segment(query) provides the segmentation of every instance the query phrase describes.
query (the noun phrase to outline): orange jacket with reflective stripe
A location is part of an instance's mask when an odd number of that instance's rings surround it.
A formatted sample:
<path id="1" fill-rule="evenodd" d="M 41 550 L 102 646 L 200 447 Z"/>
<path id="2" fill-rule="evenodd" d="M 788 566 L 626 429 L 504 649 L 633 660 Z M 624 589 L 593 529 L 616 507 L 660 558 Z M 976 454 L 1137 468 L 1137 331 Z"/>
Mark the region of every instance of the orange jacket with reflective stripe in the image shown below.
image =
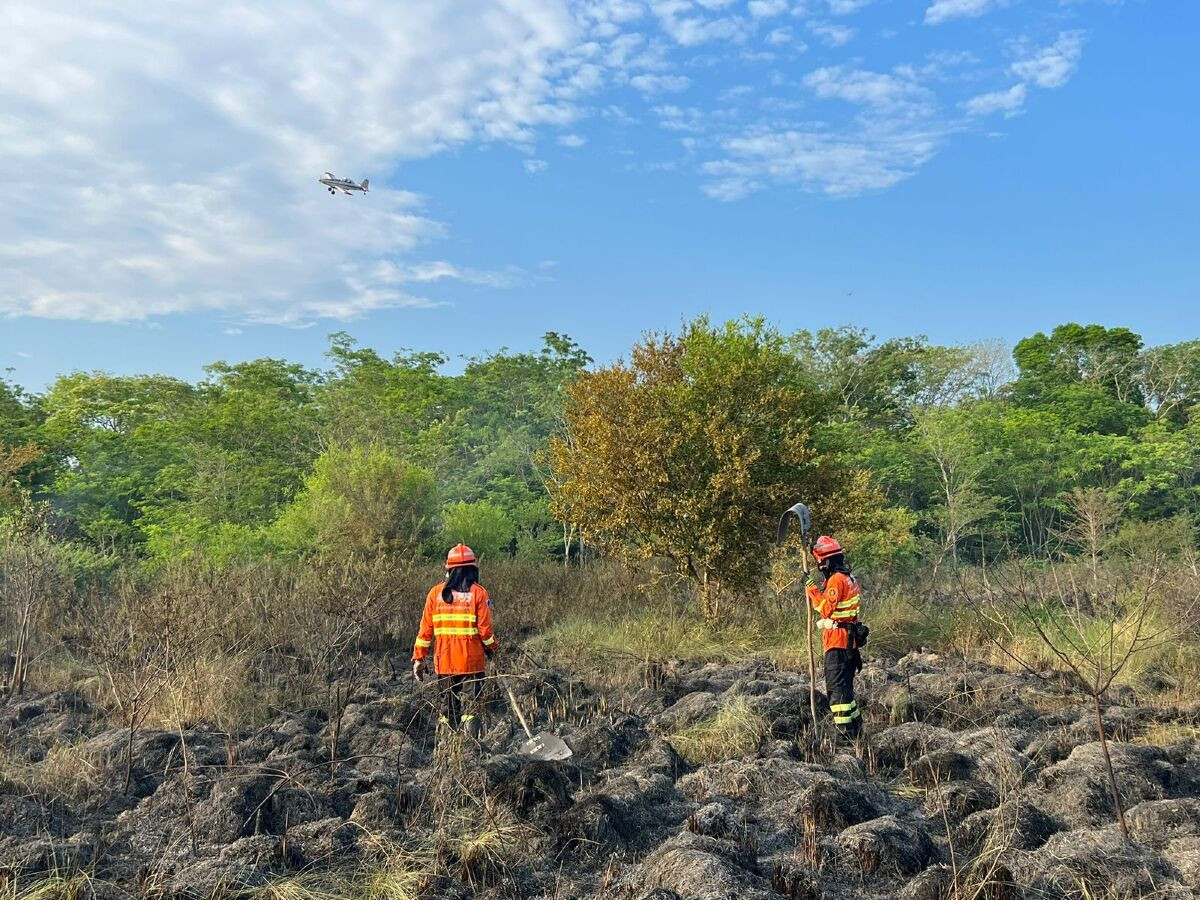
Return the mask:
<path id="1" fill-rule="evenodd" d="M 834 620 L 836 622 L 858 622 L 860 590 L 856 579 L 841 572 L 835 572 L 828 578 L 823 591 L 814 586 L 807 587 L 808 598 L 821 618 Z M 849 649 L 849 636 L 845 628 L 835 627 L 823 631 L 823 650 Z"/>
<path id="2" fill-rule="evenodd" d="M 456 592 L 452 594 L 452 602 L 447 603 L 441 598 L 444 582 L 433 587 L 427 597 L 413 654 L 413 660 L 425 660 L 431 646 L 435 641 L 434 668 L 438 675 L 479 673 L 484 671 L 486 659 L 484 649 L 493 650 L 499 646 L 493 631 L 492 617 L 488 593 L 479 583 L 474 584 L 469 592 Z"/>

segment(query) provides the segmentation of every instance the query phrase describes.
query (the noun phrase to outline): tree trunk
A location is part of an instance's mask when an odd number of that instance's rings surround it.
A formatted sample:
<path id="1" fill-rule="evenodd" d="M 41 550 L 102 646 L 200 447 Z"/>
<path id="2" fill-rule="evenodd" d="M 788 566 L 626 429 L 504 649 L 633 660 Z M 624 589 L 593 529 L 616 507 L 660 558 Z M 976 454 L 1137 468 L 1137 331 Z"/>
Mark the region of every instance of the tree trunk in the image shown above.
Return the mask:
<path id="1" fill-rule="evenodd" d="M 1099 694 L 1093 694 L 1097 731 L 1105 762 L 1110 789 L 1116 812 L 1117 822 L 1125 838 L 1129 840 L 1129 834 L 1108 746 L 1103 724 L 1102 711 Z"/>
<path id="2" fill-rule="evenodd" d="M 15 650 L 8 695 L 10 699 L 23 693 L 28 665 L 28 645 L 30 617 L 27 611 L 23 611 L 18 627 L 18 637 Z"/>

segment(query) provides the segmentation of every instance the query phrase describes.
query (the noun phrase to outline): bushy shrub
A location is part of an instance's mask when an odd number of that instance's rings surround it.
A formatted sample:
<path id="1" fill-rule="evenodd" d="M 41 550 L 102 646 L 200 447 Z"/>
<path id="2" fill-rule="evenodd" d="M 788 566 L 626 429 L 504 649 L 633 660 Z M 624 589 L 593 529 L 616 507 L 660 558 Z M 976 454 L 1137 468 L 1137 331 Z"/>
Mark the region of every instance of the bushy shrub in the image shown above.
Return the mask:
<path id="1" fill-rule="evenodd" d="M 320 554 L 336 557 L 354 555 L 369 556 L 381 553 L 410 560 L 430 533 L 436 509 L 434 479 L 429 471 L 407 462 L 386 447 L 331 448 L 319 456 L 299 495 L 272 526 L 269 534 L 274 545 L 287 554 L 301 556 Z"/>

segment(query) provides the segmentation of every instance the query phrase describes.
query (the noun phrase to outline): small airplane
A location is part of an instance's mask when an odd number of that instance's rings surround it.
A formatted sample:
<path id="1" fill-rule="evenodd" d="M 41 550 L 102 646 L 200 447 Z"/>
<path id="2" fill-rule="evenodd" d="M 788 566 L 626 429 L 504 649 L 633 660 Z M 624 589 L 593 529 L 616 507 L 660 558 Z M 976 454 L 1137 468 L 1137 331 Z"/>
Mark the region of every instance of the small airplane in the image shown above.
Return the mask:
<path id="1" fill-rule="evenodd" d="M 360 185 L 349 179 L 338 178 L 329 172 L 325 172 L 319 182 L 325 185 L 331 195 L 341 192 L 346 195 L 350 195 L 355 191 L 368 192 L 369 179 L 364 179 Z"/>

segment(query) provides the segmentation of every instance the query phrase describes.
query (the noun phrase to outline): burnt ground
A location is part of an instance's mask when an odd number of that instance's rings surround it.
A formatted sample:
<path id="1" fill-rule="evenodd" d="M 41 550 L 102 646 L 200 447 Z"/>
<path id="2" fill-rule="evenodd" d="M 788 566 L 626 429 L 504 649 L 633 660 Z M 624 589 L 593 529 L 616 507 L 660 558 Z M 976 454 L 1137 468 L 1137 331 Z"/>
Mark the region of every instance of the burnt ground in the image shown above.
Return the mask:
<path id="1" fill-rule="evenodd" d="M 0 781 L 0 897 L 17 896 L 42 873 L 88 873 L 78 896 L 239 897 L 285 879 L 337 872 L 400 872 L 391 892 L 360 880 L 345 896 L 764 900 L 781 898 L 937 898 L 954 896 L 991 898 L 1190 897 L 1200 894 L 1200 747 L 1192 737 L 1161 747 L 1133 740 L 1173 723 L 1196 723 L 1197 707 L 1139 706 L 1129 689 L 1111 691 L 1105 712 L 1132 841 L 1119 833 L 1092 718 L 1083 704 L 1036 677 L 923 653 L 893 661 L 869 660 L 858 682 L 872 725 L 864 748 L 810 744 L 806 677 L 753 657 L 734 664 L 677 664 L 642 673 L 639 685 L 602 691 L 600 676 L 531 667 L 511 680 L 536 729 L 550 727 L 566 738 L 576 753 L 567 763 L 530 763 L 515 753 L 522 739 L 494 684 L 490 687 L 489 725 L 481 745 L 433 737 L 433 706 L 406 676 L 363 684 L 340 723 L 339 762 L 330 764 L 331 723 L 323 710 L 284 713 L 259 730 L 227 736 L 208 726 L 136 734 L 129 790 L 124 787 L 125 736 L 76 692 L 56 693 L 0 707 L 0 740 L 8 758 L 60 776 L 60 791 L 13 776 Z M 766 717 L 771 729 L 755 753 L 705 765 L 688 765 L 665 738 L 711 716 L 737 696 Z"/>

